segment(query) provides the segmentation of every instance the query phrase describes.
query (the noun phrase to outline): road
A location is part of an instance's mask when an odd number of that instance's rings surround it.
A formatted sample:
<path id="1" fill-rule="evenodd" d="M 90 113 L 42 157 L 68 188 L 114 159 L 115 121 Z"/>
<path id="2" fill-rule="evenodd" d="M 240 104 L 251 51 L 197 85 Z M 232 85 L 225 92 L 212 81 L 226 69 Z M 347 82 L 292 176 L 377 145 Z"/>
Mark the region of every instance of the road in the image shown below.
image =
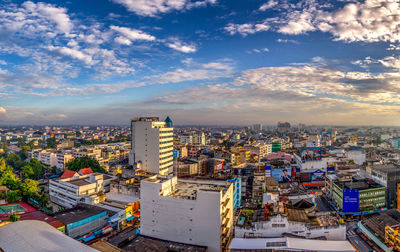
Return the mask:
<path id="1" fill-rule="evenodd" d="M 367 251 L 365 252 L 371 251 L 375 251 L 372 247 L 357 234 L 356 231 L 357 228 L 356 225 L 357 222 L 348 222 L 347 224 L 346 222 L 347 232 L 347 240 L 349 240 L 358 251 L 362 252 Z"/>
<path id="2" fill-rule="evenodd" d="M 318 211 L 322 212 L 327 211 L 332 211 L 327 204 L 322 198 L 321 200 L 321 196 L 316 196 L 316 202 L 318 210 Z"/>

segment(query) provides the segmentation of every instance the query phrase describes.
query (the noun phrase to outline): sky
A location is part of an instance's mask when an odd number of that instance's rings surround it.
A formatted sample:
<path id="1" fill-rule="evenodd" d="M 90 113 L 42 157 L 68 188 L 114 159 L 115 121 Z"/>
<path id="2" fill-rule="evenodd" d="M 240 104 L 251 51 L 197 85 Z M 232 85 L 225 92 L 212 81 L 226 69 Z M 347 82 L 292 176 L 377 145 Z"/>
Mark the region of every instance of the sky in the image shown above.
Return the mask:
<path id="1" fill-rule="evenodd" d="M 279 121 L 320 125 L 383 125 L 400 126 L 400 3 L 394 0 L 337 1 L 311 0 L 157 0 L 14 1 L 2 0 L 0 4 L 0 125 L 127 124 L 134 116 L 171 116 L 175 124 L 224 125 L 243 125 L 257 123 L 274 125 Z"/>

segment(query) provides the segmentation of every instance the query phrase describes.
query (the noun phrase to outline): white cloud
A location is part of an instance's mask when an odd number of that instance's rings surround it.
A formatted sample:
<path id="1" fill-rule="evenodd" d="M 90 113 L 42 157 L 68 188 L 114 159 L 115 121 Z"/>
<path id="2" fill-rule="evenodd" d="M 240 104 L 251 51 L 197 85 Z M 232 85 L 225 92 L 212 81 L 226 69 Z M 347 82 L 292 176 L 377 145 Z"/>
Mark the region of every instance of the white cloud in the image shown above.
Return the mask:
<path id="1" fill-rule="evenodd" d="M 0 106 L 0 116 L 1 114 L 5 115 L 7 112 L 5 108 Z"/>
<path id="2" fill-rule="evenodd" d="M 25 8 L 24 13 L 27 16 L 24 18 L 35 16 L 47 19 L 55 23 L 58 30 L 64 33 L 68 33 L 73 29 L 73 25 L 68 15 L 66 14 L 67 10 L 64 8 L 55 7 L 54 5 L 43 3 L 40 2 L 36 4 L 30 1 L 26 1 L 21 5 Z"/>
<path id="3" fill-rule="evenodd" d="M 298 41 L 290 39 L 282 39 L 280 38 L 276 40 L 278 41 L 276 42 L 281 43 L 289 43 L 298 44 Z"/>
<path id="4" fill-rule="evenodd" d="M 122 44 L 129 45 L 131 44 L 131 41 L 143 40 L 144 41 L 153 41 L 157 39 L 155 37 L 140 30 L 128 28 L 129 27 L 121 27 L 113 25 L 109 27 L 115 31 L 122 35 L 122 38 L 121 36 L 116 38 L 115 41 Z"/>
<path id="5" fill-rule="evenodd" d="M 319 30 L 319 31 L 331 33 L 335 40 L 339 40 L 347 42 L 355 42 L 359 41 L 372 42 L 377 42 L 381 41 L 394 43 L 400 41 L 400 5 L 399 1 L 375 0 L 355 1 L 350 3 L 346 3 L 342 8 L 332 10 L 329 3 L 320 4 L 317 0 L 302 0 L 296 4 L 289 4 L 284 2 L 280 5 L 274 5 L 272 0 L 266 4 L 265 8 L 270 7 L 269 3 L 279 9 L 278 15 L 274 17 L 270 17 L 259 23 L 264 25 L 264 29 L 256 29 L 255 23 L 235 24 L 229 23 L 224 29 L 231 35 L 238 33 L 244 36 L 250 34 L 267 30 L 272 30 L 284 34 L 297 35 Z M 388 48 L 396 49 L 395 45 Z"/>
<path id="6" fill-rule="evenodd" d="M 112 0 L 115 2 L 123 5 L 130 11 L 142 16 L 155 16 L 158 14 L 167 13 L 176 10 L 185 10 L 198 7 L 203 7 L 209 4 L 215 4 L 217 0 L 210 0 L 194 1 L 194 2 L 187 0 Z"/>
<path id="7" fill-rule="evenodd" d="M 274 0 L 269 0 L 269 1 L 261 5 L 259 8 L 260 11 L 266 11 L 264 10 L 270 9 L 276 6 L 277 4 L 278 6 L 278 2 Z"/>
<path id="8" fill-rule="evenodd" d="M 74 59 L 80 60 L 81 61 L 88 65 L 89 65 L 93 64 L 93 60 L 91 56 L 80 51 L 76 49 L 65 47 L 58 47 L 50 46 L 47 48 L 51 51 L 54 51 L 59 53 L 65 56 L 68 56 Z"/>
<path id="9" fill-rule="evenodd" d="M 270 28 L 270 26 L 265 23 L 259 23 L 255 24 L 251 23 L 245 24 L 237 24 L 229 23 L 225 28 L 224 26 L 225 31 L 229 33 L 231 35 L 239 34 L 243 36 L 247 36 L 248 34 L 252 34 L 263 31 L 268 31 Z"/>
<path id="10" fill-rule="evenodd" d="M 167 42 L 166 44 L 168 47 L 180 52 L 187 53 L 193 53 L 197 51 L 197 49 L 195 45 L 191 43 L 190 44 L 186 43 L 183 42 L 176 38 L 172 38 L 171 41 L 172 42 Z"/>

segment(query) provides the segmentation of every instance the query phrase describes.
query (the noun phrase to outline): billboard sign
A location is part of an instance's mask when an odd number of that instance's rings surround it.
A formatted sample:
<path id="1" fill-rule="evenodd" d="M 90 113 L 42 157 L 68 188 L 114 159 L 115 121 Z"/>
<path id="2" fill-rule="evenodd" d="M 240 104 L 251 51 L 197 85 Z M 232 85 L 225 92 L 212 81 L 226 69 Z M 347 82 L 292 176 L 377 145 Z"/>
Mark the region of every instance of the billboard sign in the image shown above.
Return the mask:
<path id="1" fill-rule="evenodd" d="M 301 158 L 303 162 L 308 161 L 310 161 L 321 160 L 322 156 L 322 151 L 320 147 L 302 147 L 301 150 Z"/>
<path id="2" fill-rule="evenodd" d="M 277 181 L 281 183 L 289 182 L 292 180 L 291 173 L 291 169 L 289 168 L 279 168 L 275 169 L 271 169 L 271 176 L 275 178 L 276 180 Z"/>
<path id="3" fill-rule="evenodd" d="M 317 170 L 311 173 L 311 181 L 321 181 L 325 180 L 325 172 L 320 169 Z"/>
<path id="4" fill-rule="evenodd" d="M 214 166 L 214 172 L 218 172 L 223 170 L 223 163 L 221 163 L 219 164 Z"/>
<path id="5" fill-rule="evenodd" d="M 334 172 L 335 170 L 335 166 L 328 166 L 327 169 L 328 172 Z"/>
<path id="6" fill-rule="evenodd" d="M 266 165 L 265 168 L 265 176 L 267 177 L 271 177 L 271 166 L 270 165 Z"/>
<path id="7" fill-rule="evenodd" d="M 343 204 L 342 211 L 345 213 L 354 213 L 359 212 L 359 191 L 356 189 L 344 189 L 343 192 Z"/>

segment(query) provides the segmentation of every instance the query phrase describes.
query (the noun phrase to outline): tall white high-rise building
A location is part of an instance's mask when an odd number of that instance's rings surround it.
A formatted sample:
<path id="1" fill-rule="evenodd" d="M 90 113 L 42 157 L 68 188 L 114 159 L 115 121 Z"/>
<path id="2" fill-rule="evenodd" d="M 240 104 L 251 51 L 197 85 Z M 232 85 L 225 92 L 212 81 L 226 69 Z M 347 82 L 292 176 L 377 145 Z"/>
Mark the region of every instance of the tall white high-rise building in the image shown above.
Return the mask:
<path id="1" fill-rule="evenodd" d="M 132 136 L 132 150 L 130 158 L 130 164 L 135 165 L 139 169 L 151 173 L 163 175 L 167 175 L 173 172 L 173 131 L 172 122 L 168 116 L 164 122 L 160 121 L 158 117 L 138 117 L 131 120 Z"/>

